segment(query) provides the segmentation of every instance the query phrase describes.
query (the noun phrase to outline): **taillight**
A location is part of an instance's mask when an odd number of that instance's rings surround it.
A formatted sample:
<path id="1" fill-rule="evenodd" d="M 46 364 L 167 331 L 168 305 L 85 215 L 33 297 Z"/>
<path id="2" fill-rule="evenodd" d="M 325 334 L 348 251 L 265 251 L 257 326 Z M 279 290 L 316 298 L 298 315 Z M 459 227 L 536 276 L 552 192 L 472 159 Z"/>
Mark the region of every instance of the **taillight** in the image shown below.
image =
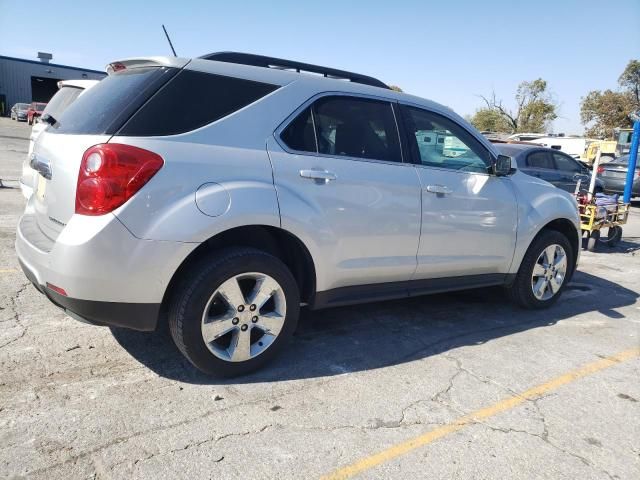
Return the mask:
<path id="1" fill-rule="evenodd" d="M 604 168 L 603 166 L 599 166 L 597 170 L 597 174 L 602 174 L 604 172 Z"/>
<path id="2" fill-rule="evenodd" d="M 75 213 L 85 215 L 101 215 L 112 211 L 122 205 L 147 183 L 163 165 L 163 159 L 158 155 L 150 151 L 129 145 L 117 144 L 100 144 L 91 147 L 84 153 L 80 167 L 77 183 Z"/>

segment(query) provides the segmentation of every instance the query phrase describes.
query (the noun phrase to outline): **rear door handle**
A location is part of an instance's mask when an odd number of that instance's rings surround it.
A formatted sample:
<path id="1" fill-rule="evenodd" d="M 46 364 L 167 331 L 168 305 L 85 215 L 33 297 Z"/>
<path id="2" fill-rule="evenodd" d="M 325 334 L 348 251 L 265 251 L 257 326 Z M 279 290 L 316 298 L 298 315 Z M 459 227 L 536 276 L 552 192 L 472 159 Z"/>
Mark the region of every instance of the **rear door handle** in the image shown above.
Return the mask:
<path id="1" fill-rule="evenodd" d="M 336 180 L 337 176 L 333 173 L 326 170 L 312 169 L 304 169 L 300 171 L 300 177 L 307 178 L 317 180 L 322 180 L 326 183 L 333 180 Z"/>
<path id="2" fill-rule="evenodd" d="M 430 193 L 440 194 L 444 195 L 445 194 L 450 194 L 454 191 L 452 189 L 446 186 L 442 185 L 428 185 L 425 190 Z"/>

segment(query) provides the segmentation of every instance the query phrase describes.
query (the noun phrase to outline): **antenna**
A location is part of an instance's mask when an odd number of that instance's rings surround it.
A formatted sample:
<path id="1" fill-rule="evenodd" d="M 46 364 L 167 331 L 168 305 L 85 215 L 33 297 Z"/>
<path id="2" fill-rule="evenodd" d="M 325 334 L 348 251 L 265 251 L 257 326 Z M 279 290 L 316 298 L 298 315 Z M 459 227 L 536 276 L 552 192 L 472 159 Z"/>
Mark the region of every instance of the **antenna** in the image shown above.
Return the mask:
<path id="1" fill-rule="evenodd" d="M 177 57 L 177 55 L 174 48 L 168 33 L 163 23 L 162 27 L 165 35 L 172 51 L 174 56 Z"/>

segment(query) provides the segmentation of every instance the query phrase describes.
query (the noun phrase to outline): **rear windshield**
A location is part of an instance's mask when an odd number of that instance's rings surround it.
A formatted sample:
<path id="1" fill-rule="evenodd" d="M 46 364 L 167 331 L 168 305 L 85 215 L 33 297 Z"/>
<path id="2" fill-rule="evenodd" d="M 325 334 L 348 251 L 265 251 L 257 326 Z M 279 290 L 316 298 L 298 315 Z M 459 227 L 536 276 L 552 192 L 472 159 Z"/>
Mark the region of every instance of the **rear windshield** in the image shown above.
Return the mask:
<path id="1" fill-rule="evenodd" d="M 148 67 L 124 70 L 108 76 L 92 88 L 87 91 L 68 107 L 58 118 L 54 117 L 58 121 L 54 127 L 48 127 L 47 131 L 51 133 L 80 134 L 114 134 L 134 112 L 154 93 L 176 73 L 177 69 L 162 67 Z"/>
<path id="2" fill-rule="evenodd" d="M 52 97 L 43 112 L 43 114 L 47 114 L 57 120 L 61 115 L 78 97 L 83 92 L 82 88 L 68 86 L 64 86 Z"/>

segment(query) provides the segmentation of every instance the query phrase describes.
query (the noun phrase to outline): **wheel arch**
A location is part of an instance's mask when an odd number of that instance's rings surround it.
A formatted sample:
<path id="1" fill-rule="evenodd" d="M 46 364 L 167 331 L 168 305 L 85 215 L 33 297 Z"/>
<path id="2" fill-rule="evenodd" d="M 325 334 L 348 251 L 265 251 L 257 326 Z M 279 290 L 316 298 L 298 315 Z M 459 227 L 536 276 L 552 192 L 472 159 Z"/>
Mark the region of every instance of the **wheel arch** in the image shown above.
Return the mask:
<path id="1" fill-rule="evenodd" d="M 250 225 L 231 228 L 219 233 L 203 242 L 184 259 L 173 275 L 167 286 L 162 302 L 163 311 L 165 311 L 176 285 L 182 277 L 196 261 L 213 250 L 222 249 L 228 247 L 249 247 L 264 251 L 280 259 L 290 270 L 296 280 L 300 291 L 301 301 L 305 303 L 310 302 L 315 294 L 316 284 L 316 273 L 314 261 L 308 249 L 298 237 L 283 229 L 267 225 Z"/>

